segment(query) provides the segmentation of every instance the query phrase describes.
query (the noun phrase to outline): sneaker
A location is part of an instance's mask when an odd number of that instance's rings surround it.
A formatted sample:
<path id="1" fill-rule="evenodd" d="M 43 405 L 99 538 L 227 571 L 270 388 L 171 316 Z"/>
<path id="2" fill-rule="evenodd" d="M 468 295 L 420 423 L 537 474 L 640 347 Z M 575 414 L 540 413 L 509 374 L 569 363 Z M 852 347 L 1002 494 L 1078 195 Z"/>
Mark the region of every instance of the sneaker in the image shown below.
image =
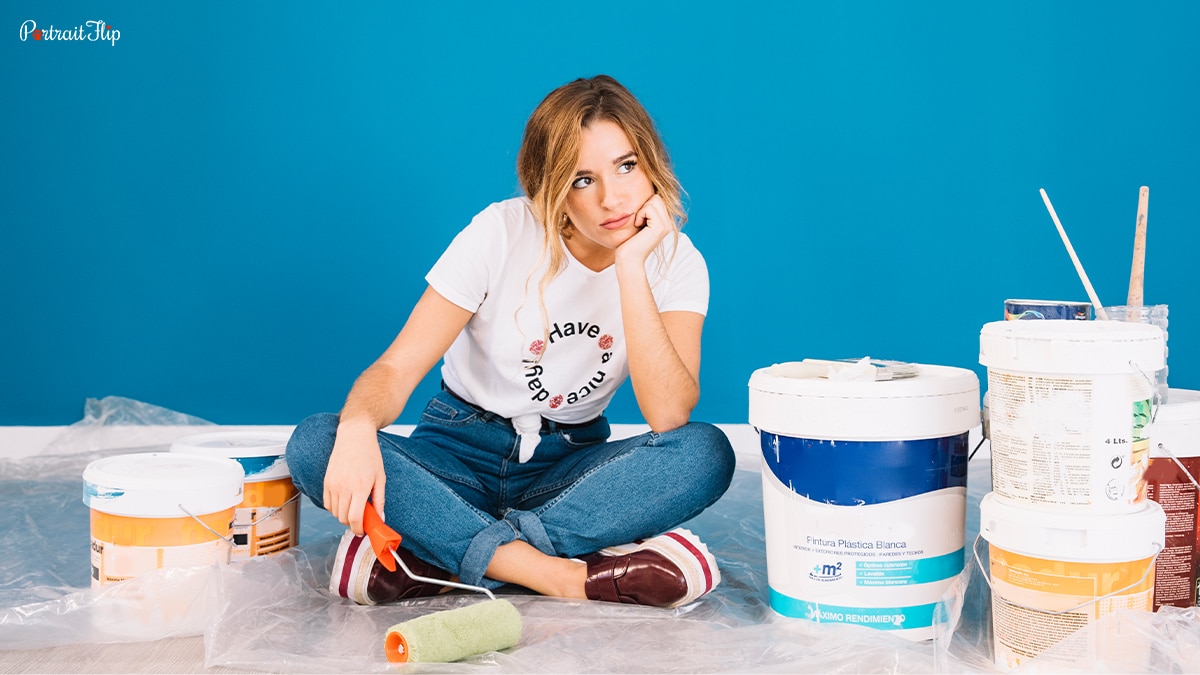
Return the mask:
<path id="1" fill-rule="evenodd" d="M 646 540 L 604 549 L 583 559 L 587 566 L 588 574 L 585 586 L 587 597 L 594 600 L 672 608 L 689 603 L 709 592 L 720 583 L 720 573 L 715 560 L 704 543 L 689 530 L 680 528 Z"/>
<path id="2" fill-rule="evenodd" d="M 352 531 L 347 530 L 340 541 L 330 579 L 330 591 L 336 595 L 348 598 L 359 604 L 366 605 L 384 604 L 401 600 L 435 595 L 444 590 L 443 586 L 414 580 L 398 567 L 395 571 L 388 571 L 378 560 L 367 537 L 354 535 Z M 416 575 L 439 579 L 450 579 L 450 574 L 422 561 L 401 546 L 397 552 L 411 571 Z"/>

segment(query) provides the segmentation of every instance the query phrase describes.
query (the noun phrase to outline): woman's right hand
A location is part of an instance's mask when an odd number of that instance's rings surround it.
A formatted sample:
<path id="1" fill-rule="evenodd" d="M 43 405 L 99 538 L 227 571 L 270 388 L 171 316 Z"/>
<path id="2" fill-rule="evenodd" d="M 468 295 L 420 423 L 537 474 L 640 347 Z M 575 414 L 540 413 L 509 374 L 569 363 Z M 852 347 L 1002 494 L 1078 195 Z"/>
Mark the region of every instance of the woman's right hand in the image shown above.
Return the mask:
<path id="1" fill-rule="evenodd" d="M 359 536 L 363 533 L 363 512 L 369 500 L 382 518 L 384 510 L 386 476 L 377 431 L 397 419 L 418 383 L 442 357 L 473 314 L 451 302 L 428 287 L 400 333 L 386 352 L 361 374 L 351 389 L 341 413 L 336 437 L 326 470 L 322 502 L 327 510 Z"/>
<path id="2" fill-rule="evenodd" d="M 363 535 L 363 513 L 369 499 L 382 517 L 384 510 L 384 490 L 386 478 L 376 430 L 370 422 L 343 421 L 339 426 L 325 475 L 323 503 L 328 511 L 357 535 Z"/>

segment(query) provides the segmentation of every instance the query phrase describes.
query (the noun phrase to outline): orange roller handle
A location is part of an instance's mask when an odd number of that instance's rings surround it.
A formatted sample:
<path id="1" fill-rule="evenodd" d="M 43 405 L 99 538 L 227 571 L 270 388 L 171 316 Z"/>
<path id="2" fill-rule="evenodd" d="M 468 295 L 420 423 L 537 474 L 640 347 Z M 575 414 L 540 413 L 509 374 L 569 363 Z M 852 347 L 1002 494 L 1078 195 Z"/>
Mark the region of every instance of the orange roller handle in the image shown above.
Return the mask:
<path id="1" fill-rule="evenodd" d="M 363 517 L 363 525 L 364 531 L 377 558 L 384 568 L 392 572 L 396 571 L 397 565 L 392 553 L 400 545 L 402 537 L 384 522 L 372 503 L 368 502 L 365 507 Z"/>

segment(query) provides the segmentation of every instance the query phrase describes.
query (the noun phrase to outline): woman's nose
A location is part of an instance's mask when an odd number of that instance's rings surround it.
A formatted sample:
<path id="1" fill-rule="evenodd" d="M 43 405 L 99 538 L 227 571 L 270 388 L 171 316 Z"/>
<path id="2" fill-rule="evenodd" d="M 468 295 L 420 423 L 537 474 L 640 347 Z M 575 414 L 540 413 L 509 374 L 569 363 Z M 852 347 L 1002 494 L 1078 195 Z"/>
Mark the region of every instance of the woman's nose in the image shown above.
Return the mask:
<path id="1" fill-rule="evenodd" d="M 600 205 L 604 208 L 610 210 L 619 207 L 621 202 L 621 192 L 617 186 L 613 185 L 604 185 L 600 187 Z"/>

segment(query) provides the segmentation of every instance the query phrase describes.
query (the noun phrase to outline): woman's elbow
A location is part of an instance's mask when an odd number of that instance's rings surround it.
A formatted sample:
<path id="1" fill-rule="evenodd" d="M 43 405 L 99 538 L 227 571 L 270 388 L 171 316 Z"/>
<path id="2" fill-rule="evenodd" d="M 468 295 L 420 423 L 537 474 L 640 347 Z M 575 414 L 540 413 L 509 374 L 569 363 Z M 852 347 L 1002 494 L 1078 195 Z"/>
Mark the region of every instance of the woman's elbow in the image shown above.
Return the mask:
<path id="1" fill-rule="evenodd" d="M 689 423 L 691 414 L 695 404 L 693 400 L 668 408 L 657 410 L 646 416 L 646 420 L 652 431 L 659 433 L 663 433 L 677 429 Z"/>

